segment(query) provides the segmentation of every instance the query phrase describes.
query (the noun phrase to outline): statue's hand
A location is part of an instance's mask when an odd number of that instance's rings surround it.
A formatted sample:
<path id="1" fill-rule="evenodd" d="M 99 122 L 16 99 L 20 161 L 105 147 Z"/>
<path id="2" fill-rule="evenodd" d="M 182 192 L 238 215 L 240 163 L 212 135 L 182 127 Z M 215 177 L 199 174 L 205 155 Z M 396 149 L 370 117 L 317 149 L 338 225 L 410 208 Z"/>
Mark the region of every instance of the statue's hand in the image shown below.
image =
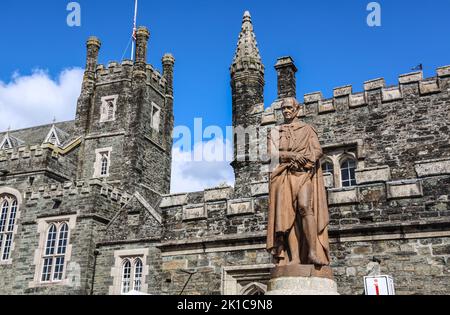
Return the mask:
<path id="1" fill-rule="evenodd" d="M 289 163 L 295 160 L 295 154 L 291 152 L 280 152 L 280 156 L 279 156 L 281 164 L 282 163 Z"/>
<path id="2" fill-rule="evenodd" d="M 306 159 L 303 155 L 299 154 L 296 154 L 294 160 L 297 164 L 298 165 L 301 167 L 303 167 L 308 163 L 308 159 Z"/>

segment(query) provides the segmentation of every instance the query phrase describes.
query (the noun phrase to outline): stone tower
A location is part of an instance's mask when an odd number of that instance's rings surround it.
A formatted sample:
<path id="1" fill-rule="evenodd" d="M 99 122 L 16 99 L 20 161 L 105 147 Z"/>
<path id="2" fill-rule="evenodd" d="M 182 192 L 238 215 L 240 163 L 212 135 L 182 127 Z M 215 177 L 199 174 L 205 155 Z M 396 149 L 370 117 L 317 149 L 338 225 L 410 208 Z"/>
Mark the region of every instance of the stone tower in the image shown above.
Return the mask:
<path id="1" fill-rule="evenodd" d="M 235 190 L 236 196 L 242 197 L 246 197 L 250 196 L 250 183 L 262 180 L 261 173 L 261 163 L 259 162 L 258 141 L 258 132 L 262 113 L 264 109 L 264 66 L 261 59 L 254 32 L 250 13 L 246 11 L 243 17 L 242 26 L 234 58 L 230 70 L 231 75 L 233 126 L 234 130 L 234 160 L 232 164 L 235 174 Z"/>
<path id="2" fill-rule="evenodd" d="M 97 38 L 91 37 L 87 43 L 87 63 L 81 93 L 78 102 L 75 126 L 78 134 L 83 138 L 77 169 L 77 179 L 85 179 L 96 178 L 129 191 L 139 191 L 143 189 L 161 194 L 169 193 L 170 185 L 171 156 L 173 120 L 173 68 L 175 60 L 169 53 L 163 57 L 162 64 L 164 72 L 160 73 L 147 63 L 147 55 L 149 32 L 145 27 L 139 27 L 136 33 L 136 44 L 135 61 L 126 60 L 121 63 L 110 62 L 107 68 L 97 64 L 100 42 Z"/>

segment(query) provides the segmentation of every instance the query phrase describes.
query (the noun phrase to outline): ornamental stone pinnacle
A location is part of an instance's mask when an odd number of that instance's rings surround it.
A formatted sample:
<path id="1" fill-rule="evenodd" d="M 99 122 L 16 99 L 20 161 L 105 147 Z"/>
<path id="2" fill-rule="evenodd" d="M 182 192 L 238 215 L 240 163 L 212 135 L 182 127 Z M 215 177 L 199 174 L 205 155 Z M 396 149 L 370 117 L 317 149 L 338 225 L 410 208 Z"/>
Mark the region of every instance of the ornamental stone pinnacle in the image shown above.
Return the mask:
<path id="1" fill-rule="evenodd" d="M 262 72 L 264 72 L 264 66 L 263 66 L 256 39 L 251 18 L 249 11 L 245 11 L 243 18 L 242 26 L 237 45 L 237 47 L 231 67 L 231 72 L 234 73 L 237 71 L 242 70 L 249 68 L 260 70 Z"/>

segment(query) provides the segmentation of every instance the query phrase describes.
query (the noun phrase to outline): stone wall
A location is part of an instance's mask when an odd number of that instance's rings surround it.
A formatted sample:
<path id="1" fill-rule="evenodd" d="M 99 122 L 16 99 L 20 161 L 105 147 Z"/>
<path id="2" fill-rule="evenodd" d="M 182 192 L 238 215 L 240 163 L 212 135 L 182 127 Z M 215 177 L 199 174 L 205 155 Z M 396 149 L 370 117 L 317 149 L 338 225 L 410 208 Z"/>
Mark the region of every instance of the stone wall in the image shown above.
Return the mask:
<path id="1" fill-rule="evenodd" d="M 113 192 L 109 187 L 105 187 L 98 183 L 91 184 L 70 182 L 63 184 L 38 187 L 25 191 L 23 197 L 23 203 L 20 208 L 20 215 L 17 219 L 18 230 L 14 240 L 14 248 L 12 252 L 12 264 L 0 266 L 1 275 L 1 293 L 6 294 L 89 294 L 92 287 L 92 277 L 94 270 L 94 252 L 96 243 L 100 241 L 100 235 L 104 233 L 106 225 L 118 211 L 121 203 L 125 202 L 127 197 L 119 192 Z M 58 217 L 71 218 L 69 222 L 70 229 L 68 253 L 66 267 L 67 280 L 63 284 L 53 285 L 37 284 L 35 280 L 37 265 L 41 259 L 39 246 L 41 237 L 40 222 L 44 220 L 51 220 Z"/>

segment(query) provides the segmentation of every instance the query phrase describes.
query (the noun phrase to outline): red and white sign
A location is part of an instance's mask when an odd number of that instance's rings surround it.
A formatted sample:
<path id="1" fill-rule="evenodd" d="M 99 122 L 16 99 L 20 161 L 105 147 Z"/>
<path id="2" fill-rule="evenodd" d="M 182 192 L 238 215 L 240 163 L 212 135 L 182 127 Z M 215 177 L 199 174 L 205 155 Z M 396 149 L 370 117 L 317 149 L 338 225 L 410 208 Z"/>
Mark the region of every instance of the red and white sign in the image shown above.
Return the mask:
<path id="1" fill-rule="evenodd" d="M 368 276 L 364 277 L 365 293 L 367 295 L 395 295 L 395 292 L 393 278 L 390 276 L 379 275 L 381 276 Z"/>

